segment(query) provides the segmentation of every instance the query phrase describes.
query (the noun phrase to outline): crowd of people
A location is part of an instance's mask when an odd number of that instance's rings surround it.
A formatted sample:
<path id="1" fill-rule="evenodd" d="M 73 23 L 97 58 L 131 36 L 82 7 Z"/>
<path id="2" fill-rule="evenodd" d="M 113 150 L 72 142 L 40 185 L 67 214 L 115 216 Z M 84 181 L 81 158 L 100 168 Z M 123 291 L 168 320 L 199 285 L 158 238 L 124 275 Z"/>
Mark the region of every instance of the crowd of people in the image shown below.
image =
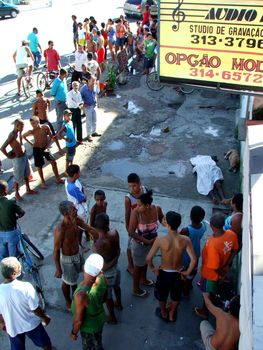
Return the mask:
<path id="1" fill-rule="evenodd" d="M 83 22 L 78 21 L 76 16 L 72 14 L 75 63 L 69 92 L 66 83 L 67 71 L 61 67 L 59 54 L 54 48 L 54 42 L 50 40 L 44 54 L 48 72 L 60 71 L 53 83 L 50 92 L 54 99 L 57 119 L 55 127 L 49 120 L 50 101 L 41 90 L 36 90 L 36 99 L 32 106 L 31 129 L 24 133 L 24 122 L 20 117 L 14 121 L 14 128 L 1 148 L 2 153 L 13 162 L 15 197 L 17 201 L 23 200 L 18 188 L 24 181 L 27 194 L 34 195 L 39 193 L 30 187 L 32 168 L 24 147 L 24 141 L 32 145 L 34 162 L 39 174 L 42 189 L 48 188 L 43 169 L 46 160 L 51 164 L 56 183 L 65 185 L 65 200 L 58 205 L 62 218 L 54 229 L 54 252 L 55 277 L 62 280 L 62 291 L 67 309 L 74 315 L 70 336 L 73 341 L 77 339 L 80 331 L 83 349 L 103 349 L 102 340 L 103 326 L 106 320 L 103 304 L 106 303 L 108 313 L 107 322 L 115 325 L 118 321 L 114 309 L 122 310 L 121 274 L 118 265 L 120 254 L 120 236 L 117 230 L 111 227 L 105 192 L 100 189 L 94 192 L 94 205 L 88 214 L 87 209 L 87 197 L 80 179 L 80 168 L 74 161 L 77 146 L 83 143 L 82 116 L 86 116 L 87 141 L 92 142 L 94 137 L 102 136 L 97 132 L 97 105 L 98 83 L 105 68 L 105 61 L 109 59 L 115 62 L 119 52 L 125 49 L 129 57 L 136 54 L 138 61 L 143 60 L 144 73 L 148 74 L 154 63 L 157 41 L 157 20 L 151 20 L 149 6 L 146 5 L 143 21 L 137 23 L 137 33 L 131 33 L 129 22 L 122 16 L 114 21 L 110 19 L 99 26 L 94 17 L 85 18 Z M 229 201 L 234 211 L 227 219 L 221 212 L 214 213 L 210 219 L 211 235 L 202 249 L 200 244 L 207 227 L 204 221 L 206 211 L 198 205 L 191 209 L 189 226 L 180 229 L 182 215 L 172 210 L 164 213 L 161 207 L 153 202 L 153 192 L 143 185 L 137 173 L 130 173 L 127 178 L 129 190 L 124 200 L 125 224 L 128 236 L 127 253 L 127 271 L 133 279 L 132 294 L 139 299 L 149 296 L 149 287 L 153 287 L 155 296 L 159 304 L 155 311 L 156 316 L 165 322 L 176 322 L 178 306 L 182 296 L 189 296 L 200 265 L 201 278 L 198 283 L 203 294 L 203 306 L 194 308 L 194 313 L 203 319 L 200 328 L 206 350 L 235 350 L 239 337 L 238 319 L 240 303 L 238 295 L 230 301 L 229 312 L 223 311 L 215 305 L 214 297 L 218 292 L 218 286 L 224 282 L 234 258 L 242 246 L 242 194 L 237 194 Z M 38 305 L 38 298 L 31 284 L 18 279 L 21 273 L 21 265 L 17 259 L 20 231 L 16 221 L 26 214 L 16 202 L 7 198 L 9 185 L 4 181 L 0 181 L 0 249 L 1 271 L 5 281 L 0 285 L 0 329 L 7 331 L 12 349 L 25 349 L 25 336 L 29 337 L 35 345 L 46 350 L 52 349 L 51 341 L 43 325 L 48 325 L 51 319 Z M 37 27 L 32 32 L 13 55 L 17 71 L 18 94 L 21 95 L 21 80 L 25 67 L 29 67 L 29 75 L 40 66 L 42 55 L 42 48 L 39 42 Z M 54 141 L 61 156 L 65 155 L 60 140 L 66 142 L 65 180 L 60 176 L 55 158 L 50 151 L 50 145 Z M 207 320 L 209 313 L 216 317 L 216 330 Z M 161 224 L 166 228 L 166 235 L 158 237 L 158 229 Z M 161 254 L 161 262 L 157 264 L 155 257 L 159 250 Z M 148 279 L 147 268 L 152 271 L 155 279 Z M 83 280 L 78 284 L 79 276 L 83 271 Z M 89 255 L 85 262 L 84 253 Z"/>
<path id="2" fill-rule="evenodd" d="M 235 349 L 239 338 L 238 318 L 239 312 L 239 296 L 234 297 L 230 302 L 229 313 L 223 311 L 214 304 L 219 287 L 224 281 L 235 256 L 242 246 L 242 209 L 243 197 L 241 193 L 234 195 L 230 202 L 234 212 L 227 218 L 220 212 L 213 214 L 210 220 L 211 235 L 201 250 L 201 240 L 207 228 L 204 221 L 205 211 L 199 205 L 191 208 L 189 225 L 179 230 L 181 223 L 181 215 L 171 210 L 164 214 L 160 206 L 153 204 L 153 192 L 141 184 L 140 177 L 135 173 L 130 173 L 127 178 L 129 190 L 124 200 L 126 228 L 129 237 L 127 248 L 127 271 L 133 278 L 132 294 L 140 299 L 149 296 L 149 289 L 144 287 L 154 287 L 154 294 L 160 305 L 155 309 L 155 315 L 165 322 L 176 322 L 178 306 L 182 296 L 189 296 L 199 266 L 198 262 L 201 256 L 200 280 L 198 283 L 203 294 L 203 307 L 194 307 L 194 314 L 206 320 L 210 312 L 216 319 L 216 329 L 207 321 L 201 321 L 200 330 L 206 349 Z M 105 302 L 108 310 L 107 323 L 116 324 L 117 320 L 114 309 L 122 310 L 121 278 L 118 263 L 121 251 L 119 232 L 111 227 L 107 212 L 108 205 L 104 190 L 97 190 L 94 194 L 95 203 L 88 216 L 86 203 L 87 197 L 80 179 L 80 167 L 76 164 L 70 164 L 67 169 L 67 178 L 65 182 L 65 195 L 67 199 L 59 204 L 59 211 L 63 217 L 54 230 L 54 249 L 55 277 L 62 279 L 62 291 L 67 309 L 73 313 L 73 323 L 70 338 L 76 340 L 80 331 L 83 349 L 102 349 L 102 336 L 103 326 L 106 320 L 103 305 Z M 30 284 L 17 280 L 21 272 L 21 266 L 16 257 L 20 232 L 16 221 L 26 213 L 12 200 L 7 199 L 8 187 L 6 181 L 0 181 L 0 248 L 1 270 L 5 281 L 0 287 L 0 301 L 1 327 L 7 331 L 12 345 L 24 341 L 26 334 L 36 345 L 51 350 L 51 341 L 40 322 L 49 323 L 50 319 L 37 305 L 37 297 Z M 12 323 L 13 316 L 22 311 L 21 326 L 15 327 Z M 158 236 L 158 229 L 161 224 L 167 229 L 166 235 Z M 151 270 L 157 281 L 148 279 L 147 266 Z M 159 250 L 161 254 L 161 262 L 157 264 L 155 257 Z M 82 283 L 78 284 L 79 274 L 84 272 Z M 90 256 L 84 262 L 84 254 L 89 250 Z M 13 298 L 20 300 L 13 304 Z M 16 344 L 12 349 L 20 349 Z"/>

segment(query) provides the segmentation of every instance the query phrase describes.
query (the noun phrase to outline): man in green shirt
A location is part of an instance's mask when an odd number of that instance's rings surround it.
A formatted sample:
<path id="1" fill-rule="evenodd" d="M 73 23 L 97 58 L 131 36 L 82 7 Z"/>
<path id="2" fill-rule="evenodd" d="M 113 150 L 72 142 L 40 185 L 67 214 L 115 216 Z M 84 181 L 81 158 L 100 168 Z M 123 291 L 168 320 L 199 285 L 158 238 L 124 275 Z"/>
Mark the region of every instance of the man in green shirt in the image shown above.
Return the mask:
<path id="1" fill-rule="evenodd" d="M 78 337 L 78 333 L 80 330 L 82 341 L 82 350 L 103 350 L 102 341 L 102 332 L 105 321 L 105 313 L 103 305 L 107 296 L 107 286 L 105 278 L 101 272 L 104 264 L 104 261 L 101 255 L 97 254 L 91 254 L 87 259 L 84 266 L 84 279 L 78 286 L 74 294 L 74 298 L 72 303 L 73 323 L 71 334 L 71 339 L 75 341 Z"/>
<path id="2" fill-rule="evenodd" d="M 17 219 L 22 217 L 26 213 L 18 206 L 14 200 L 10 200 L 6 198 L 8 191 L 8 185 L 6 181 L 0 180 L 0 261 L 5 258 L 11 256 L 17 256 L 17 247 L 19 240 L 19 231 L 17 228 Z"/>

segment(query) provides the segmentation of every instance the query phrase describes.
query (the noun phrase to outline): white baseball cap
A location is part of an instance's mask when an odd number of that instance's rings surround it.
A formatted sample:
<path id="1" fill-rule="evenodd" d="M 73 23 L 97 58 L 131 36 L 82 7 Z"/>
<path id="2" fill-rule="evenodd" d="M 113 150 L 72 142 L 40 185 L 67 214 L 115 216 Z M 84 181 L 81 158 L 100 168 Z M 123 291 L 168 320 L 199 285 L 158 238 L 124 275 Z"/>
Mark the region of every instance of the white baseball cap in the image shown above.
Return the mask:
<path id="1" fill-rule="evenodd" d="M 84 266 L 84 272 L 94 277 L 96 277 L 101 271 L 103 267 L 104 261 L 103 257 L 101 255 L 93 253 L 87 258 L 85 263 Z"/>

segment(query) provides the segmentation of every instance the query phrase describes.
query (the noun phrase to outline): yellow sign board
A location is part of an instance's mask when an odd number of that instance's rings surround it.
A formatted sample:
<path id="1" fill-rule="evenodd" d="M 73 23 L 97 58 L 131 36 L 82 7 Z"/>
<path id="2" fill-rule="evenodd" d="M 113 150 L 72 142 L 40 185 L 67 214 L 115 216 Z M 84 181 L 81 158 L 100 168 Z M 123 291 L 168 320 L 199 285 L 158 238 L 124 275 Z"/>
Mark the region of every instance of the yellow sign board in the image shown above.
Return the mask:
<path id="1" fill-rule="evenodd" d="M 161 82 L 181 82 L 214 86 L 219 85 L 235 89 L 263 90 L 263 0 L 233 0 L 229 1 L 225 0 L 216 1 L 202 0 L 160 0 L 160 29 L 159 33 L 160 49 L 159 72 Z"/>

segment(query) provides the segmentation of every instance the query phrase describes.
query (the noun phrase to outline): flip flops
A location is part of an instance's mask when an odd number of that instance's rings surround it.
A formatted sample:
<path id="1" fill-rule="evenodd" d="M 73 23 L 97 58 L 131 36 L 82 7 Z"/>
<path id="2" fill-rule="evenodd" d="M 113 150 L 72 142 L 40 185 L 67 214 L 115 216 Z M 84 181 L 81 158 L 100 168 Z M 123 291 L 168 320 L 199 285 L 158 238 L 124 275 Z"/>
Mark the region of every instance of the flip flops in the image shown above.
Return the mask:
<path id="1" fill-rule="evenodd" d="M 145 290 L 142 290 L 142 293 L 137 293 L 133 292 L 133 295 L 137 297 L 143 298 L 149 295 L 149 292 Z"/>
<path id="2" fill-rule="evenodd" d="M 159 318 L 165 322 L 169 322 L 168 317 L 168 316 L 165 318 L 163 317 L 161 311 L 160 307 L 157 307 L 155 310 L 155 315 Z"/>
<path id="3" fill-rule="evenodd" d="M 141 283 L 145 286 L 149 286 L 148 287 L 156 285 L 155 284 L 153 280 L 148 280 L 148 283 Z"/>

